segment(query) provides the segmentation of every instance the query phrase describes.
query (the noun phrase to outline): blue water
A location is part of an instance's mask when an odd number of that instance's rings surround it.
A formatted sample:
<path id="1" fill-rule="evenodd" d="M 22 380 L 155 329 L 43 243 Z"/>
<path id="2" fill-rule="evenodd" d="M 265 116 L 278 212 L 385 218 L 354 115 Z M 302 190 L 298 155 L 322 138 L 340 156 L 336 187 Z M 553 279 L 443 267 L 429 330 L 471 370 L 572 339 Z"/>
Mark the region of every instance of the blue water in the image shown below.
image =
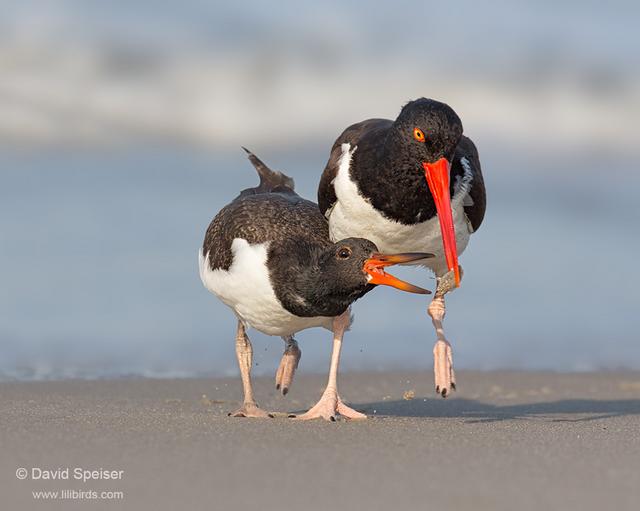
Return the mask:
<path id="1" fill-rule="evenodd" d="M 210 218 L 239 190 L 257 181 L 241 150 L 212 153 L 181 147 L 145 147 L 117 150 L 51 150 L 37 153 L 4 150 L 0 156 L 0 282 L 0 377 L 9 378 L 94 377 L 124 375 L 183 376 L 201 374 L 236 374 L 233 341 L 235 322 L 232 313 L 201 286 L 197 269 L 197 251 Z M 640 245 L 637 235 L 640 215 L 635 196 L 640 178 L 624 169 L 626 163 L 568 154 L 553 161 L 537 155 L 510 155 L 490 149 L 482 155 L 489 200 L 487 216 L 461 259 L 465 274 L 461 288 L 449 296 L 446 328 L 454 346 L 457 368 L 535 368 L 571 370 L 626 367 L 640 369 L 638 305 L 639 273 L 635 264 Z M 430 368 L 433 335 L 424 297 L 377 289 L 355 305 L 356 321 L 346 340 L 343 361 L 344 369 Z M 324 149 L 312 148 L 293 151 L 253 148 L 270 164 L 293 175 L 301 194 L 311 198 L 326 156 Z M 330 333 L 318 329 L 300 333 L 303 371 L 326 371 L 330 347 Z M 282 340 L 254 333 L 256 373 L 272 373 L 281 354 Z M 402 269 L 396 273 L 433 290 L 433 280 L 423 270 Z"/>

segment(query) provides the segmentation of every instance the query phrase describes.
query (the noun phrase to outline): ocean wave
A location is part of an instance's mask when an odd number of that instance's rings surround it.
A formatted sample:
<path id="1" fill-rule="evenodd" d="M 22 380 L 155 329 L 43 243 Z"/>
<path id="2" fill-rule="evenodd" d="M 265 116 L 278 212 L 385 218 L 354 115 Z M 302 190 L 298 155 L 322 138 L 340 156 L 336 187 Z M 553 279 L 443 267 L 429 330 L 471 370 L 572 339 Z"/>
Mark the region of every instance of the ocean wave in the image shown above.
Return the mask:
<path id="1" fill-rule="evenodd" d="M 119 8 L 107 13 L 66 1 L 58 9 L 9 11 L 0 51 L 0 110 L 0 136 L 5 142 L 27 144 L 128 144 L 154 140 L 218 147 L 252 143 L 285 147 L 319 139 L 331 141 L 347 124 L 369 117 L 394 117 L 405 101 L 424 95 L 447 101 L 461 114 L 467 132 L 476 137 L 532 147 L 638 151 L 634 127 L 640 111 L 640 74 L 626 63 L 634 51 L 623 43 L 630 33 L 622 13 L 618 18 L 602 19 L 596 11 L 585 10 L 570 29 L 554 26 L 555 12 L 535 12 L 538 22 L 520 27 L 522 34 L 480 32 L 471 19 L 461 20 L 457 29 L 467 34 L 457 45 L 445 43 L 455 35 L 437 24 L 429 24 L 429 37 L 422 48 L 413 45 L 412 32 L 393 25 L 399 14 L 389 11 L 387 26 L 367 14 L 359 22 L 353 4 L 338 11 L 317 10 L 322 22 L 316 29 L 300 14 L 285 13 L 280 19 L 257 7 L 249 18 L 230 7 L 215 6 L 203 13 L 199 2 L 187 2 L 184 10 L 161 10 L 157 25 L 147 25 L 127 9 Z M 597 52 L 575 44 L 591 34 L 600 36 Z M 379 32 L 385 28 L 388 40 L 382 45 Z M 556 44 L 551 44 L 546 29 L 556 36 Z M 516 13 L 502 13 L 517 24 Z M 473 3 L 465 2 L 466 9 L 473 12 Z M 199 17 L 210 20 L 210 28 Z"/>

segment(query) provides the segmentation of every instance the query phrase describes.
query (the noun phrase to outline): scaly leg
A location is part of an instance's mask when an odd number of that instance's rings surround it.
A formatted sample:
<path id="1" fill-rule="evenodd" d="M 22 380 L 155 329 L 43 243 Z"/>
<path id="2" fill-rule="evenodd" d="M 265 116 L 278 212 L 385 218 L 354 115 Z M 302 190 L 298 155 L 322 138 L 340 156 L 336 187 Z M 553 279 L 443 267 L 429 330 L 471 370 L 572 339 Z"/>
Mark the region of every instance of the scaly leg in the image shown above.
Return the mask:
<path id="1" fill-rule="evenodd" d="M 251 343 L 246 333 L 245 328 L 241 321 L 238 321 L 236 340 L 236 353 L 240 369 L 244 393 L 244 399 L 243 406 L 234 412 L 229 413 L 228 416 L 239 417 L 266 418 L 270 416 L 267 412 L 259 408 L 256 403 L 253 394 L 250 375 L 252 364 L 252 357 L 253 353 Z"/>
<path id="2" fill-rule="evenodd" d="M 336 421 L 336 413 L 348 419 L 366 419 L 365 415 L 351 408 L 344 404 L 339 395 L 337 389 L 337 376 L 343 335 L 350 325 L 350 311 L 349 309 L 333 320 L 333 331 L 334 335 L 333 346 L 328 383 L 324 392 L 318 403 L 305 413 L 296 418 L 300 420 L 307 420 L 319 418 L 332 421 Z"/>
<path id="3" fill-rule="evenodd" d="M 276 389 L 281 391 L 283 395 L 287 394 L 291 385 L 293 378 L 301 357 L 301 350 L 299 349 L 297 341 L 291 336 L 282 338 L 287 343 L 282 358 L 276 373 Z"/>
<path id="4" fill-rule="evenodd" d="M 451 394 L 451 391 L 456 389 L 455 374 L 453 369 L 451 345 L 445 337 L 442 322 L 446 313 L 444 295 L 455 288 L 454 281 L 453 272 L 451 271 L 442 277 L 437 279 L 437 287 L 433 299 L 428 308 L 428 312 L 432 319 L 433 324 L 436 331 L 437 340 L 434 346 L 433 352 L 434 356 L 434 371 L 436 392 L 440 394 L 444 398 Z M 460 268 L 461 275 L 462 277 L 462 268 Z"/>

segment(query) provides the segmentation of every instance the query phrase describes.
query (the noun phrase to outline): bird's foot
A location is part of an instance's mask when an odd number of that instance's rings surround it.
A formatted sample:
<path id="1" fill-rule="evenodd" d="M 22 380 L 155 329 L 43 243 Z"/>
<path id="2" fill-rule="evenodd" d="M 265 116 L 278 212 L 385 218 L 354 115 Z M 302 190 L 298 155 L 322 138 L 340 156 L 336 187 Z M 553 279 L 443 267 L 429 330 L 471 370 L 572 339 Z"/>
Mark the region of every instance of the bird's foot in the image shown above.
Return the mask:
<path id="1" fill-rule="evenodd" d="M 357 420 L 368 418 L 365 414 L 361 413 L 346 405 L 341 399 L 335 390 L 326 389 L 318 403 L 305 413 L 294 418 L 297 420 L 308 420 L 322 418 L 328 421 L 336 421 L 337 414 L 347 419 Z"/>
<path id="2" fill-rule="evenodd" d="M 301 351 L 297 345 L 298 344 L 290 344 L 287 347 L 283 355 L 276 373 L 275 382 L 276 380 L 276 389 L 281 391 L 283 395 L 287 394 L 291 385 L 296 370 L 301 357 Z"/>
<path id="3" fill-rule="evenodd" d="M 434 297 L 444 297 L 448 293 L 456 289 L 455 274 L 453 270 L 451 270 L 444 275 L 438 279 L 437 289 L 436 289 Z M 461 266 L 459 268 L 460 276 L 461 280 L 464 274 Z"/>
<path id="4" fill-rule="evenodd" d="M 258 407 L 256 403 L 249 402 L 245 402 L 242 407 L 237 410 L 233 412 L 228 413 L 228 416 L 235 417 L 262 418 L 268 418 L 274 415 Z"/>
<path id="5" fill-rule="evenodd" d="M 451 391 L 456 389 L 455 375 L 452 362 L 452 349 L 449 342 L 441 339 L 436 342 L 433 350 L 434 358 L 434 366 L 435 386 L 436 392 L 444 398 L 451 394 Z"/>

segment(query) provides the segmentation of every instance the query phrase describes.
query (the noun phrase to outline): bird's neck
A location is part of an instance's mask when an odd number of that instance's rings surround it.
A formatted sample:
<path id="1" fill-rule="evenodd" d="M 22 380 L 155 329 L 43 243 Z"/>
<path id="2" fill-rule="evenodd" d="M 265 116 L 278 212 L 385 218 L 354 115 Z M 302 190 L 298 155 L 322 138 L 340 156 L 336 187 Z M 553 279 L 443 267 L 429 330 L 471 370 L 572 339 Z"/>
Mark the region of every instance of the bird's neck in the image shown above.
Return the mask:
<path id="1" fill-rule="evenodd" d="M 356 182 L 361 192 L 372 204 L 377 210 L 382 212 L 386 217 L 408 225 L 426 221 L 433 217 L 436 212 L 435 205 L 418 158 L 407 153 L 405 146 L 395 140 L 390 133 L 382 146 L 369 146 L 359 147 L 354 153 L 351 170 L 352 177 Z"/>

